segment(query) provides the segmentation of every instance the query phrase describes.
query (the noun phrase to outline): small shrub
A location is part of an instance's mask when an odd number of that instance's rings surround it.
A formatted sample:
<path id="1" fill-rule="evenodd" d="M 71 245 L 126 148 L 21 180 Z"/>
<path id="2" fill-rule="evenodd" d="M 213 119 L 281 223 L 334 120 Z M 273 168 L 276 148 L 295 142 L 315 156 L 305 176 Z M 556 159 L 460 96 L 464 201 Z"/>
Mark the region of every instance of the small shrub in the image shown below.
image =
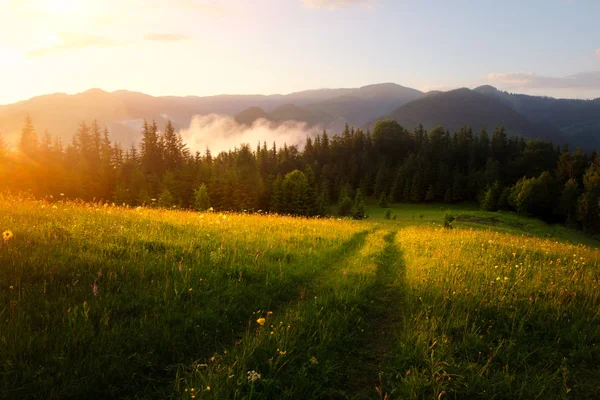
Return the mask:
<path id="1" fill-rule="evenodd" d="M 444 217 L 444 228 L 448 229 L 452 229 L 452 223 L 455 219 L 455 217 L 449 213 L 446 213 Z"/>

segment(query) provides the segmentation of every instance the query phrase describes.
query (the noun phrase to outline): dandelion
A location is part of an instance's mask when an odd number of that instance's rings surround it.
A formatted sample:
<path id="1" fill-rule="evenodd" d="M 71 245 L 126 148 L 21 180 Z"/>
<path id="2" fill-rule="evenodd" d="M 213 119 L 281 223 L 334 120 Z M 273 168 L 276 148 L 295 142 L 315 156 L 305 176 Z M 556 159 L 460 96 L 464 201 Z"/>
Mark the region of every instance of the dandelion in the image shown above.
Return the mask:
<path id="1" fill-rule="evenodd" d="M 274 313 L 272 311 L 268 311 L 267 314 L 267 316 L 270 316 Z"/>
<path id="2" fill-rule="evenodd" d="M 207 386 L 206 389 L 206 391 L 210 391 L 211 390 L 210 386 Z"/>
<path id="3" fill-rule="evenodd" d="M 13 231 L 7 230 L 3 232 L 2 236 L 5 242 L 7 242 L 13 238 L 14 236 L 12 232 Z"/>
<path id="4" fill-rule="evenodd" d="M 314 365 L 318 364 L 318 361 L 316 357 L 314 356 L 312 356 L 310 360 L 311 364 Z"/>
<path id="5" fill-rule="evenodd" d="M 259 318 L 255 321 L 262 326 L 265 324 L 265 318 L 261 318 L 263 317 Z"/>
<path id="6" fill-rule="evenodd" d="M 261 379 L 261 374 L 257 373 L 257 372 L 253 370 L 247 372 L 247 378 L 249 382 L 255 382 Z"/>

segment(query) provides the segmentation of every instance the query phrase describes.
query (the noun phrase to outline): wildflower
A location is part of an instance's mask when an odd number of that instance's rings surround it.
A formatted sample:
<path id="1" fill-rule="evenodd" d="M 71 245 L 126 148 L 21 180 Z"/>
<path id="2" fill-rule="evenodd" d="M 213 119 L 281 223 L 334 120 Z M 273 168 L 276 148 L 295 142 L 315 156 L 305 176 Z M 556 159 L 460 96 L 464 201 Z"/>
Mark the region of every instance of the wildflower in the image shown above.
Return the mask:
<path id="1" fill-rule="evenodd" d="M 93 292 L 93 295 L 96 296 L 97 296 L 98 292 L 98 287 L 96 282 L 95 281 L 92 288 Z"/>
<path id="2" fill-rule="evenodd" d="M 13 238 L 14 236 L 12 232 L 13 231 L 7 230 L 3 232 L 2 236 L 5 242 L 7 242 Z"/>
<path id="3" fill-rule="evenodd" d="M 267 314 L 267 316 L 270 316 L 274 313 L 272 311 L 268 311 Z"/>
<path id="4" fill-rule="evenodd" d="M 247 377 L 248 381 L 253 382 L 260 380 L 261 376 L 261 374 L 257 373 L 257 372 L 253 370 L 247 372 Z"/>
<path id="5" fill-rule="evenodd" d="M 504 279 L 506 282 L 509 278 L 508 277 L 504 277 Z"/>
<path id="6" fill-rule="evenodd" d="M 210 386 L 207 386 L 206 389 L 208 391 L 212 390 L 211 389 Z"/>
<path id="7" fill-rule="evenodd" d="M 315 365 L 318 364 L 318 361 L 316 357 L 312 356 L 310 360 L 311 364 Z"/>
<path id="8" fill-rule="evenodd" d="M 348 273 L 349 272 L 345 269 L 343 272 L 344 275 L 347 275 Z"/>
<path id="9" fill-rule="evenodd" d="M 262 326 L 265 324 L 265 318 L 259 318 L 255 321 Z"/>

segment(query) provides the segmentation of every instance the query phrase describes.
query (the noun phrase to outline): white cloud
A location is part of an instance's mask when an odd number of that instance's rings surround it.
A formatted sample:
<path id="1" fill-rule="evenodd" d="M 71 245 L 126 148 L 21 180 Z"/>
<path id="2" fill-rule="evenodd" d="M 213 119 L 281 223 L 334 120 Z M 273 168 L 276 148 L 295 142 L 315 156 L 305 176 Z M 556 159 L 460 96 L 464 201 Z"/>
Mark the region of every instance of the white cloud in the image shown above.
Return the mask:
<path id="1" fill-rule="evenodd" d="M 312 8 L 333 9 L 337 9 L 350 6 L 354 6 L 359 5 L 366 6 L 372 8 L 376 0 L 303 0 L 305 6 Z"/>
<path id="2" fill-rule="evenodd" d="M 117 43 L 106 37 L 86 34 L 82 33 L 60 33 L 56 35 L 52 35 L 47 38 L 47 44 L 39 48 L 28 51 L 27 56 L 34 58 L 44 56 L 57 51 L 76 49 L 81 49 L 91 47 L 107 47 L 117 45 Z"/>
<path id="3" fill-rule="evenodd" d="M 294 121 L 288 121 L 281 123 L 277 123 L 261 119 L 255 121 L 251 126 L 241 125 L 232 117 L 214 114 L 198 115 L 193 118 L 188 129 L 182 129 L 180 133 L 184 141 L 192 151 L 198 151 L 202 152 L 208 147 L 214 155 L 222 151 L 227 151 L 243 144 L 248 144 L 253 147 L 258 143 L 266 141 L 269 146 L 275 141 L 279 146 L 285 143 L 289 145 L 303 145 L 307 136 L 314 137 L 322 131 L 323 127 L 308 127 L 306 123 Z"/>
<path id="4" fill-rule="evenodd" d="M 488 81 L 493 84 L 501 85 L 505 88 L 538 88 L 561 89 L 571 89 L 575 88 L 592 89 L 600 89 L 600 71 L 589 71 L 562 77 L 541 76 L 534 73 L 490 73 L 488 76 Z"/>

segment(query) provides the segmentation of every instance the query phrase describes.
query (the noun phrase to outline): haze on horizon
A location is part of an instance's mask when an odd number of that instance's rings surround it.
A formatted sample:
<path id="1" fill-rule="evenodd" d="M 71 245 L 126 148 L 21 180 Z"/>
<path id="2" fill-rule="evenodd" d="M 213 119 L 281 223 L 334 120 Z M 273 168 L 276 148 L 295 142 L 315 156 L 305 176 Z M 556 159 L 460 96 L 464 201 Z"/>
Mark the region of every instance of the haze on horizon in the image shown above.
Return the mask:
<path id="1" fill-rule="evenodd" d="M 263 0 L 252 2 L 237 0 L 212 1 L 208 0 L 8 0 L 0 3 L 0 105 L 44 94 L 58 92 L 74 93 L 97 87 L 110 91 L 124 89 L 156 95 L 274 94 L 319 88 L 356 87 L 379 82 L 392 82 L 426 91 L 478 86 L 488 84 L 513 92 L 571 98 L 600 98 L 600 28 L 596 22 L 600 11 L 600 0 L 536 0 L 523 4 L 515 0 L 504 1 L 500 7 L 496 1 L 457 1 L 449 5 L 446 1 L 338 0 Z"/>

